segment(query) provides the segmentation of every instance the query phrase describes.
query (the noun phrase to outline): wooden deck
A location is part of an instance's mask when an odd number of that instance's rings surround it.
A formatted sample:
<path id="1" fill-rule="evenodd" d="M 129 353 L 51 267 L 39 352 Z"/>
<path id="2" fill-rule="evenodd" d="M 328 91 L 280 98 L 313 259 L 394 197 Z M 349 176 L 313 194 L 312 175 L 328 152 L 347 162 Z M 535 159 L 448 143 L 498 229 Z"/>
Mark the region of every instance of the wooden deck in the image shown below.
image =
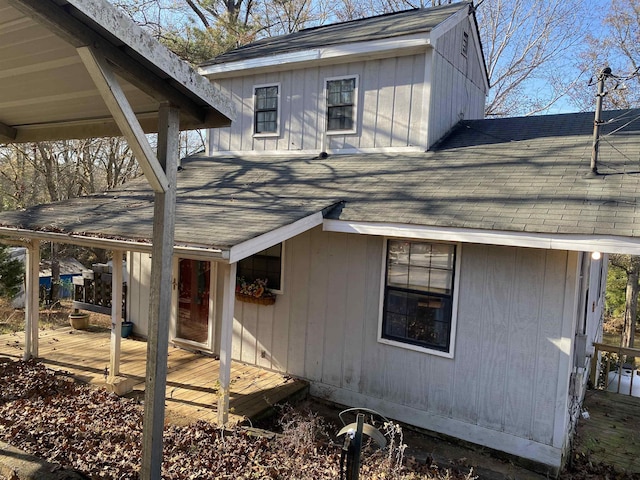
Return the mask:
<path id="1" fill-rule="evenodd" d="M 175 423 L 189 423 L 199 419 L 213 422 L 217 420 L 219 361 L 214 358 L 175 347 L 169 347 L 166 398 L 166 420 Z M 91 327 L 85 331 L 73 330 L 69 328 L 41 331 L 39 345 L 40 360 L 50 368 L 69 371 L 79 380 L 96 385 L 105 385 L 105 370 L 109 364 L 110 332 L 105 328 Z M 307 388 L 306 382 L 289 378 L 277 373 L 233 362 L 231 370 L 229 421 L 233 423 L 258 417 L 272 406 Z M 122 339 L 120 374 L 134 379 L 136 383 L 132 396 L 144 398 L 147 342 L 133 339 Z M 24 333 L 0 335 L 0 356 L 18 360 L 22 359 L 24 344 Z"/>
<path id="2" fill-rule="evenodd" d="M 578 425 L 575 448 L 576 452 L 588 454 L 592 461 L 612 465 L 620 470 L 632 473 L 640 473 L 640 398 L 597 390 L 591 390 L 587 392 L 583 409 L 589 413 L 589 419 L 580 418 Z"/>

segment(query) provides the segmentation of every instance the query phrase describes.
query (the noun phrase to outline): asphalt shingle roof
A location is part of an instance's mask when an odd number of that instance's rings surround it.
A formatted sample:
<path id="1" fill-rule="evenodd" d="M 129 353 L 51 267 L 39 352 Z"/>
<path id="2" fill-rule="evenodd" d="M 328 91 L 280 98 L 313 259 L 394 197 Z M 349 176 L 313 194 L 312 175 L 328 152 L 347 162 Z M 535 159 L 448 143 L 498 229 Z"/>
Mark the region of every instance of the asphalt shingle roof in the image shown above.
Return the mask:
<path id="1" fill-rule="evenodd" d="M 640 193 L 640 110 L 605 112 L 602 118 L 613 121 L 603 126 L 597 177 L 589 177 L 594 113 L 463 121 L 431 151 L 424 153 L 337 155 L 324 159 L 300 156 L 264 157 L 196 157 L 183 160 L 183 169 L 178 175 L 178 197 L 175 240 L 178 245 L 206 246 L 225 249 L 322 210 L 326 218 L 356 222 L 376 222 L 560 235 L 640 237 L 639 197 Z M 153 194 L 142 178 L 115 191 L 14 212 L 0 212 L 0 226 L 141 241 L 152 238 Z"/>
<path id="2" fill-rule="evenodd" d="M 419 33 L 425 33 L 430 31 L 456 12 L 464 8 L 469 8 L 471 2 L 466 1 L 425 9 L 417 9 L 322 26 L 305 29 L 290 34 L 262 39 L 218 56 L 202 64 L 204 66 L 263 57 L 303 50 L 364 41 L 371 41 Z"/>

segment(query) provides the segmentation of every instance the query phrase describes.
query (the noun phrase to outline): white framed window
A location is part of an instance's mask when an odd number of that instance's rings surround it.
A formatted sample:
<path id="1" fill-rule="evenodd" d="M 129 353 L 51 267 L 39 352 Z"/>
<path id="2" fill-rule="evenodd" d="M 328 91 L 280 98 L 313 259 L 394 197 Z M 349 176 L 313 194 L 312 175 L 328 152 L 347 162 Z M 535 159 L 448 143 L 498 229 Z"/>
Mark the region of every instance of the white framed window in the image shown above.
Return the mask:
<path id="1" fill-rule="evenodd" d="M 327 120 L 327 134 L 349 134 L 356 133 L 357 116 L 358 78 L 357 74 L 352 76 L 336 77 L 325 79 L 326 110 Z"/>
<path id="2" fill-rule="evenodd" d="M 454 350 L 457 307 L 458 274 L 460 248 L 459 244 L 403 239 L 387 239 L 385 243 L 379 338 L 380 342 L 436 355 L 453 358 Z"/>
<path id="3" fill-rule="evenodd" d="M 280 93 L 280 84 L 269 84 L 267 85 L 254 85 L 254 136 L 277 136 L 279 132 Z"/>
<path id="4" fill-rule="evenodd" d="M 283 294 L 283 281 L 284 243 L 280 243 L 239 261 L 237 267 L 237 277 L 243 279 L 248 283 L 253 283 L 256 279 L 267 280 L 266 288 L 275 293 Z"/>

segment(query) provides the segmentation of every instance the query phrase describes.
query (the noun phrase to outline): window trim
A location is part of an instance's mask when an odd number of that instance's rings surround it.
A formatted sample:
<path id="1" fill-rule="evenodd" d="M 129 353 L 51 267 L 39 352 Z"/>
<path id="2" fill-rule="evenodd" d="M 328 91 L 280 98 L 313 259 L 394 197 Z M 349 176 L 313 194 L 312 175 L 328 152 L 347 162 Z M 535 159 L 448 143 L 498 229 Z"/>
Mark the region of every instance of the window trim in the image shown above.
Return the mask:
<path id="1" fill-rule="evenodd" d="M 324 99 L 324 110 L 326 135 L 334 135 L 357 134 L 358 130 L 358 122 L 359 118 L 358 111 L 359 81 L 359 74 L 352 74 L 350 75 L 343 75 L 324 78 L 324 87 L 323 91 Z M 331 130 L 328 129 L 329 121 L 328 88 L 328 82 L 339 80 L 347 80 L 351 79 L 355 79 L 353 106 L 353 129 Z"/>
<path id="2" fill-rule="evenodd" d="M 254 138 L 279 137 L 280 135 L 281 111 L 281 85 L 279 81 L 274 83 L 270 83 L 253 85 L 252 90 L 253 108 L 252 129 Z M 256 90 L 260 88 L 268 88 L 271 87 L 277 87 L 278 95 L 277 93 L 276 128 L 275 132 L 256 132 L 256 115 L 257 111 L 256 106 Z"/>
<path id="3" fill-rule="evenodd" d="M 462 253 L 462 244 L 457 242 L 451 242 L 434 240 L 398 237 L 385 237 L 383 240 L 381 267 L 381 277 L 379 301 L 378 327 L 377 338 L 378 343 L 446 358 L 453 359 L 455 355 L 455 350 L 457 326 L 460 272 Z M 454 275 L 451 314 L 451 327 L 449 347 L 449 351 L 447 352 L 383 337 L 383 331 L 384 311 L 386 286 L 388 244 L 389 240 L 403 240 L 421 243 L 454 245 L 456 249 L 454 261 Z"/>

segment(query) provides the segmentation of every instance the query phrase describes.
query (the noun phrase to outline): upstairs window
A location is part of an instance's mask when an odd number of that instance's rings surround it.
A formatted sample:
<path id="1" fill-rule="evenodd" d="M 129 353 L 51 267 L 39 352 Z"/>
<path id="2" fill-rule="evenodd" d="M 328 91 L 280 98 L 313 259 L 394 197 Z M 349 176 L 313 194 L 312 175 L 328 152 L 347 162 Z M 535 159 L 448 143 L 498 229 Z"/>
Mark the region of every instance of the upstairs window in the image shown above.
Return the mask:
<path id="1" fill-rule="evenodd" d="M 357 78 L 353 77 L 327 79 L 326 84 L 327 106 L 327 133 L 355 133 L 356 118 Z"/>
<path id="2" fill-rule="evenodd" d="M 381 341 L 398 345 L 405 345 L 422 350 L 426 349 L 451 355 L 454 320 L 454 279 L 456 256 L 456 245 L 449 244 L 402 240 L 389 240 L 387 244 L 386 263 L 386 276 L 382 317 Z"/>
<path id="3" fill-rule="evenodd" d="M 254 133 L 258 135 L 264 134 L 269 135 L 278 135 L 278 129 L 279 92 L 279 85 L 266 85 L 264 86 L 258 86 L 254 87 Z"/>
<path id="4" fill-rule="evenodd" d="M 248 283 L 253 283 L 256 279 L 267 280 L 267 289 L 278 293 L 282 293 L 282 272 L 283 244 L 281 243 L 257 253 L 238 262 L 237 269 L 237 276 L 244 279 Z"/>

